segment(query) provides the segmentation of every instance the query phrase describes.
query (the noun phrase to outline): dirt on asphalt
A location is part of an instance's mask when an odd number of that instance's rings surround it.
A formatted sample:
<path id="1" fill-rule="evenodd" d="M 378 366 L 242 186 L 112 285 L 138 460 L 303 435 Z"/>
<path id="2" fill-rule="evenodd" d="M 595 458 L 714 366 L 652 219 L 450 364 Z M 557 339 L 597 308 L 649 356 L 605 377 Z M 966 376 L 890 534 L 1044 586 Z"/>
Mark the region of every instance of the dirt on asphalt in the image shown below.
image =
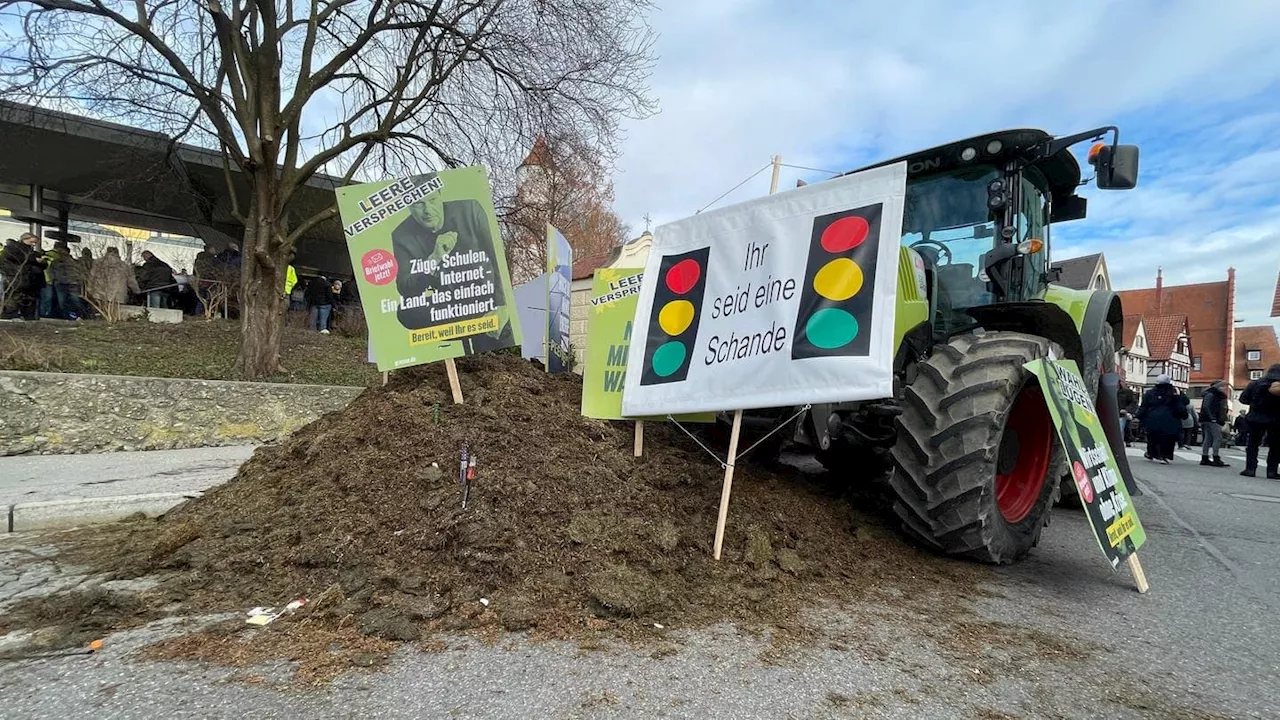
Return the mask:
<path id="1" fill-rule="evenodd" d="M 388 386 L 369 388 L 344 410 L 326 415 L 275 446 L 260 448 L 233 480 L 157 520 L 120 523 L 81 543 L 80 558 L 111 578 L 159 577 L 144 606 L 113 620 L 119 627 L 154 617 L 157 612 L 191 614 L 283 605 L 298 597 L 310 601 L 302 610 L 274 622 L 266 631 L 295 634 L 299 629 L 386 641 L 427 641 L 444 634 L 530 630 L 535 637 L 588 641 L 603 634 L 628 640 L 660 639 L 680 630 L 727 622 L 804 641 L 803 609 L 875 600 L 892 602 L 936 628 L 939 643 L 967 655 L 985 631 L 1000 642 L 1020 642 L 1004 629 L 971 618 L 965 599 L 983 594 L 978 584 L 993 577 L 986 567 L 929 556 L 905 545 L 877 518 L 822 480 L 784 468 L 766 470 L 744 463 L 737 470 L 722 561 L 711 558 L 723 468 L 673 425 L 653 422 L 646 427 L 644 458 L 634 458 L 632 423 L 587 419 L 578 413 L 582 381 L 573 375 L 551 375 L 515 356 L 498 354 L 458 360 L 466 404 L 452 405 L 444 369 L 440 364 L 393 372 Z M 243 656 L 243 648 L 226 636 L 246 627 L 240 618 L 223 628 L 175 640 L 155 651 L 162 657 Z M 69 603 L 65 613 L 28 603 L 14 608 L 0 626 L 61 622 L 73 629 L 96 612 L 92 605 Z M 477 474 L 465 510 L 458 462 L 463 443 L 477 460 Z M 333 643 L 313 643 L 322 656 Z"/>

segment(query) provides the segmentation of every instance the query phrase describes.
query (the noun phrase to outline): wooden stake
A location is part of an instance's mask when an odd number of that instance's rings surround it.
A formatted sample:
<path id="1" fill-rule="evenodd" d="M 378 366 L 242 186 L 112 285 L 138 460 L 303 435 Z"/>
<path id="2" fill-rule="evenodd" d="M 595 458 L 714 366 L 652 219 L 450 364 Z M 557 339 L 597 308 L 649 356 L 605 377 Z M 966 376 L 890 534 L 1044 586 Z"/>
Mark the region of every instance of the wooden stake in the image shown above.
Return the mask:
<path id="1" fill-rule="evenodd" d="M 638 458 L 643 455 L 643 442 L 644 422 L 639 420 L 635 422 L 634 441 L 634 456 Z"/>
<path id="2" fill-rule="evenodd" d="M 1144 594 L 1150 589 L 1142 567 L 1136 552 L 1128 555 L 1127 559 L 1128 565 L 1135 580 L 1138 592 Z"/>
<path id="3" fill-rule="evenodd" d="M 714 544 L 714 560 L 720 559 L 732 485 L 737 453 L 743 410 L 736 410 L 734 415 L 727 461 L 724 477 Z"/>
<path id="4" fill-rule="evenodd" d="M 453 400 L 454 404 L 463 404 L 463 397 L 461 389 L 456 365 L 453 358 L 445 359 L 446 368 Z"/>
<path id="5" fill-rule="evenodd" d="M 714 544 L 714 559 L 719 560 L 721 556 L 733 477 L 737 456 L 743 410 L 735 410 L 734 415 L 723 484 Z M 772 162 L 772 174 L 769 194 L 775 194 L 778 186 L 781 163 L 781 155 L 774 155 Z"/>
<path id="6" fill-rule="evenodd" d="M 381 385 L 386 386 L 388 382 L 389 376 L 389 371 L 384 371 L 382 374 Z"/>

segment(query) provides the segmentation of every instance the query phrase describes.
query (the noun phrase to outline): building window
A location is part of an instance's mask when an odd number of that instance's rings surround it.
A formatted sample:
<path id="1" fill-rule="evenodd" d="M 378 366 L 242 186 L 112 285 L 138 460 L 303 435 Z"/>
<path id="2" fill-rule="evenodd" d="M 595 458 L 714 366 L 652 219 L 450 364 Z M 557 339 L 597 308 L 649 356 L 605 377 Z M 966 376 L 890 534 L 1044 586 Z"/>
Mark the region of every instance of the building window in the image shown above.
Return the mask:
<path id="1" fill-rule="evenodd" d="M 1261 350 L 1247 350 L 1246 355 L 1246 359 L 1249 361 L 1261 361 Z"/>
<path id="2" fill-rule="evenodd" d="M 1145 349 L 1145 344 L 1143 339 L 1140 335 L 1135 338 L 1135 346 L 1139 349 Z"/>
<path id="3" fill-rule="evenodd" d="M 1201 371 L 1202 367 L 1202 361 L 1201 356 L 1194 356 L 1192 362 L 1192 369 L 1195 371 Z"/>

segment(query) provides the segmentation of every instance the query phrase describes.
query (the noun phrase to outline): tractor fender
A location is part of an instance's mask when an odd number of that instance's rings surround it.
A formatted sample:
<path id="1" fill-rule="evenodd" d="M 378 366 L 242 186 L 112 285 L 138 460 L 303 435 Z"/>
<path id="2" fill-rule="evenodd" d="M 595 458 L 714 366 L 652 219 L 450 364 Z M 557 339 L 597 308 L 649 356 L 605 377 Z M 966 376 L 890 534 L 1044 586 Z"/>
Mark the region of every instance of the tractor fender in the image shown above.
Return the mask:
<path id="1" fill-rule="evenodd" d="M 1103 346 L 1103 333 L 1110 332 L 1115 343 L 1110 346 L 1112 352 L 1121 348 L 1123 313 L 1120 297 L 1111 290 L 1094 290 L 1087 302 L 1085 312 L 1078 326 L 1083 355 L 1081 367 L 1082 372 L 1086 367 L 1092 370 L 1105 367 L 1099 354 Z"/>
<path id="2" fill-rule="evenodd" d="M 1117 349 L 1120 345 L 1123 313 L 1119 297 L 1111 290 L 1079 291 L 1051 285 L 1043 301 L 1012 302 L 970 308 L 966 311 L 985 329 L 996 331 L 1014 331 L 1043 336 L 1060 346 L 1066 358 L 1076 361 L 1084 375 L 1093 377 L 1096 385 L 1097 369 L 1102 366 L 1100 354 L 1103 345 L 1102 334 L 1107 331 L 1112 334 Z"/>
<path id="3" fill-rule="evenodd" d="M 1067 311 L 1055 304 L 1041 301 L 1009 302 L 969 308 L 965 310 L 984 330 L 1020 332 L 1043 337 L 1060 346 L 1066 358 L 1074 360 L 1083 367 L 1084 353 L 1077 323 Z"/>

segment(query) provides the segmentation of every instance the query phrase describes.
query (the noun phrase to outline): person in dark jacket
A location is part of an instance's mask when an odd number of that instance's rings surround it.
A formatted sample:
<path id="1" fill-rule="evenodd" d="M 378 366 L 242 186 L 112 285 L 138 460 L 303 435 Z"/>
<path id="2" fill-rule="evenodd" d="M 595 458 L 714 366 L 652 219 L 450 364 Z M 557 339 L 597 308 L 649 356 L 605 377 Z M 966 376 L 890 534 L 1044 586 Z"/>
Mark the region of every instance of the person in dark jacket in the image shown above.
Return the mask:
<path id="1" fill-rule="evenodd" d="M 1199 424 L 1194 413 L 1188 412 L 1182 419 L 1182 427 L 1178 443 L 1178 449 L 1189 450 L 1196 444 L 1196 430 Z M 1190 400 L 1184 391 L 1179 391 L 1179 401 L 1188 407 L 1190 406 Z"/>
<path id="2" fill-rule="evenodd" d="M 194 260 L 192 268 L 194 274 L 198 279 L 207 280 L 216 279 L 217 269 L 217 262 L 215 250 L 212 245 L 206 245 L 202 251 L 198 253 Z"/>
<path id="3" fill-rule="evenodd" d="M 1182 420 L 1188 416 L 1188 402 L 1173 385 L 1169 375 L 1163 374 L 1157 378 L 1155 387 L 1145 393 L 1138 414 L 1138 419 L 1146 430 L 1148 447 L 1144 457 L 1153 461 L 1158 460 L 1167 464 L 1172 461 L 1175 447 L 1182 429 Z"/>
<path id="4" fill-rule="evenodd" d="M 24 319 L 35 320 L 38 316 L 38 299 L 44 285 L 44 266 L 41 262 L 41 255 L 38 237 L 31 233 L 24 233 L 18 241 L 7 243 L 0 257 L 0 271 L 6 276 L 5 293 L 7 301 L 5 311 L 7 318 L 11 314 Z"/>
<path id="5" fill-rule="evenodd" d="M 143 263 L 137 268 L 135 273 L 142 292 L 150 297 L 154 297 L 159 303 L 161 307 L 171 307 L 175 281 L 173 268 L 149 251 L 142 251 Z"/>
<path id="6" fill-rule="evenodd" d="M 1249 432 L 1248 423 L 1248 418 L 1246 412 L 1240 412 L 1236 417 L 1233 423 L 1233 427 L 1235 434 L 1233 441 L 1234 445 L 1239 446 L 1243 446 L 1247 445 Z"/>
<path id="7" fill-rule="evenodd" d="M 333 284 L 327 277 L 321 275 L 311 280 L 307 287 L 306 294 L 306 299 L 310 307 L 308 328 L 318 331 L 323 334 L 329 334 L 329 319 L 336 299 Z"/>
<path id="8" fill-rule="evenodd" d="M 78 309 L 73 302 L 74 261 L 71 256 L 68 244 L 64 241 L 58 241 L 53 248 L 41 255 L 41 263 L 44 269 L 44 286 L 41 291 L 39 304 L 41 317 L 73 319 L 79 316 Z"/>
<path id="9" fill-rule="evenodd" d="M 0 318 L 9 318 L 9 297 L 15 293 L 15 269 L 9 266 L 11 258 L 16 259 L 20 251 L 18 241 L 12 238 L 8 238 L 0 250 Z"/>
<path id="10" fill-rule="evenodd" d="M 216 256 L 215 260 L 220 272 L 225 274 L 230 278 L 235 279 L 239 278 L 242 259 L 240 249 L 236 243 L 229 243 L 227 247 Z"/>
<path id="11" fill-rule="evenodd" d="M 1249 435 L 1246 450 L 1246 467 L 1240 474 L 1247 477 L 1256 477 L 1259 450 L 1265 435 L 1268 447 L 1266 462 L 1266 475 L 1268 479 L 1280 480 L 1280 363 L 1271 366 L 1262 378 L 1253 381 L 1247 386 L 1240 399 L 1242 403 L 1249 405 L 1248 421 Z"/>
<path id="12" fill-rule="evenodd" d="M 1223 429 L 1227 422 L 1227 400 L 1230 390 L 1229 386 L 1221 379 L 1213 383 L 1203 396 L 1198 419 L 1203 429 L 1202 457 L 1201 466 L 1230 467 L 1220 457 Z"/>

